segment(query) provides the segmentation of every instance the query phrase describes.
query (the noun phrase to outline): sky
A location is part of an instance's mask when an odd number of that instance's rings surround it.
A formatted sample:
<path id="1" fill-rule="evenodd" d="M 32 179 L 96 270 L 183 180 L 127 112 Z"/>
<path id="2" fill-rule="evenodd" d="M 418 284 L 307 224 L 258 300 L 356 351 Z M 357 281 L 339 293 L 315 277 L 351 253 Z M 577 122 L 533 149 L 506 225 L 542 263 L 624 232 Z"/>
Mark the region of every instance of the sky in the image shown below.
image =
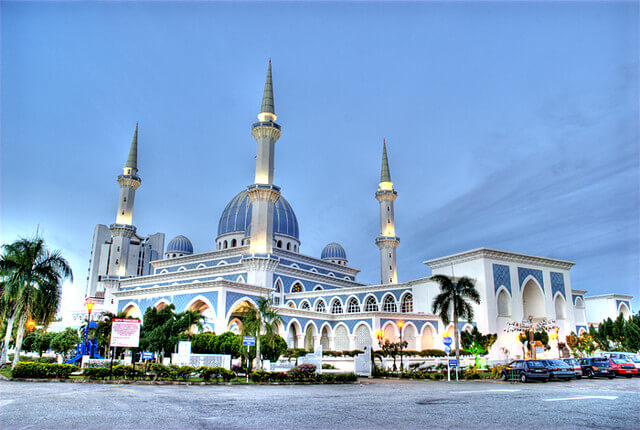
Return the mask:
<path id="1" fill-rule="evenodd" d="M 1 7 L 1 182 L 0 235 L 4 243 L 39 232 L 50 246 L 61 250 L 71 263 L 76 278 L 64 290 L 65 307 L 83 298 L 94 225 L 114 223 L 119 189 L 115 179 L 125 163 L 136 121 L 140 123 L 138 164 L 142 181 L 135 198 L 134 223 L 141 234 L 166 233 L 165 245 L 179 233 L 190 238 L 197 253 L 214 249 L 219 216 L 227 203 L 253 180 L 255 144 L 249 130 L 259 110 L 268 59 L 272 58 L 276 111 L 283 135 L 276 145 L 275 181 L 295 210 L 300 226 L 301 253 L 318 257 L 325 244 L 335 241 L 344 246 L 351 266 L 362 270 L 359 281 L 379 284 L 379 251 L 373 242 L 379 231 L 379 207 L 374 195 L 379 180 L 382 139 L 387 141 L 392 178 L 399 195 L 395 204 L 399 281 L 430 275 L 426 260 L 483 246 L 573 261 L 571 285 L 592 295 L 612 292 L 636 295 L 632 305 L 638 311 L 640 261 L 639 2 L 487 2 L 334 3 L 2 2 Z"/>

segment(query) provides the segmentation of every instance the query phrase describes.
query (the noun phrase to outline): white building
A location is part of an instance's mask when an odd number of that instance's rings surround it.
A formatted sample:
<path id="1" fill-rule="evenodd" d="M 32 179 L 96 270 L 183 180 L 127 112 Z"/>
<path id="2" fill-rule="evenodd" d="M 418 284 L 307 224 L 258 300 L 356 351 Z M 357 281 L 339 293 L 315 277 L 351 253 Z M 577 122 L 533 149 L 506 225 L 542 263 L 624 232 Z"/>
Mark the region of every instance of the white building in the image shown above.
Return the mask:
<path id="1" fill-rule="evenodd" d="M 311 348 L 320 343 L 325 349 L 350 350 L 377 345 L 376 331 L 393 340 L 399 338 L 398 321 L 403 321 L 403 338 L 408 341 L 410 350 L 443 348 L 442 334 L 453 329 L 431 313 L 432 302 L 440 287 L 429 277 L 403 282 L 397 281 L 396 252 L 400 242 L 395 230 L 394 202 L 398 195 L 391 178 L 386 146 L 383 142 L 381 178 L 374 196 L 380 205 L 380 234 L 374 241 L 380 251 L 380 285 L 367 285 L 357 281 L 358 270 L 350 266 L 345 250 L 337 243 L 329 243 L 318 258 L 301 253 L 298 220 L 290 203 L 283 196 L 274 179 L 275 145 L 281 133 L 274 107 L 271 68 L 269 64 L 261 109 L 251 131 L 257 145 L 254 183 L 237 193 L 225 208 L 218 223 L 218 236 L 210 251 L 195 252 L 188 238 L 179 236 L 170 241 L 162 259 L 164 236 L 160 233 L 145 238 L 137 236 L 132 220 L 134 193 L 141 183 L 137 173 L 137 125 L 129 158 L 118 181 L 121 190 L 116 222 L 109 227 L 98 225 L 94 239 L 87 297 L 95 297 L 103 308 L 142 317 L 147 308 L 174 304 L 177 311 L 195 308 L 204 312 L 206 330 L 220 332 L 240 330 L 242 309 L 254 305 L 259 297 L 272 296 L 285 322 L 278 330 L 291 346 Z M 630 313 L 629 296 L 611 296 L 615 307 L 601 305 L 594 321 L 588 318 L 589 300 L 584 297 L 585 291 L 572 289 L 570 270 L 574 262 L 481 248 L 424 262 L 437 274 L 472 277 L 481 296 L 481 304 L 476 307 L 473 322 L 460 322 L 458 329 L 463 330 L 477 326 L 481 332 L 499 334 L 498 340 L 491 353 L 495 358 L 509 349 L 511 357 L 522 351 L 514 335 L 503 332 L 507 322 L 546 318 L 558 322 L 561 340 L 569 333 L 585 330 L 589 321 L 598 322 L 602 317 L 622 312 Z M 623 308 L 616 300 L 626 300 Z"/>

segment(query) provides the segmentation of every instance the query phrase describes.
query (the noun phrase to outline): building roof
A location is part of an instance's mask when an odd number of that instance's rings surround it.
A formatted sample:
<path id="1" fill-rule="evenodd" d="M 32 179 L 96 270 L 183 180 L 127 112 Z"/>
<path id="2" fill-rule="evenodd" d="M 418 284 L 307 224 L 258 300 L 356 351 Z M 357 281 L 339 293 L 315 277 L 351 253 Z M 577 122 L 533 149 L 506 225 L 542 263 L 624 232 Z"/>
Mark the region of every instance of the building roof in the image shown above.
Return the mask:
<path id="1" fill-rule="evenodd" d="M 346 252 L 342 246 L 337 243 L 333 242 L 326 245 L 322 251 L 321 256 L 322 259 L 338 259 L 347 260 Z"/>
<path id="2" fill-rule="evenodd" d="M 523 264 L 547 266 L 565 270 L 569 270 L 576 263 L 569 261 L 549 258 L 487 248 L 483 247 L 430 260 L 422 262 L 433 269 L 482 258 L 489 258 Z"/>
<path id="3" fill-rule="evenodd" d="M 179 253 L 186 254 L 193 254 L 193 246 L 190 240 L 186 236 L 179 235 L 172 239 L 169 243 L 167 247 L 167 252 Z"/>
<path id="4" fill-rule="evenodd" d="M 250 233 L 251 217 L 251 204 L 248 199 L 245 189 L 233 198 L 225 208 L 220 218 L 218 228 L 218 236 L 230 233 L 244 232 L 247 237 Z M 274 205 L 273 228 L 274 234 L 278 234 L 287 235 L 299 240 L 299 230 L 297 218 L 291 206 L 284 197 L 280 196 L 278 200 Z"/>

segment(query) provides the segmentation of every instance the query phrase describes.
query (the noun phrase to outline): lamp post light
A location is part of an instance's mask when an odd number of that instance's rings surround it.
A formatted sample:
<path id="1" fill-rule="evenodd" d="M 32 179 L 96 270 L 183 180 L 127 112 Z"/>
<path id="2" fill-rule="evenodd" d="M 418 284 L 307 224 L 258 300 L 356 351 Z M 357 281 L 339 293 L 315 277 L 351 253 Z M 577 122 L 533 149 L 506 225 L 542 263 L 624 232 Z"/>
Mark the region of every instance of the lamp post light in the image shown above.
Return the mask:
<path id="1" fill-rule="evenodd" d="M 529 336 L 530 354 L 530 358 L 534 359 L 535 361 L 536 357 L 536 354 L 534 340 L 534 333 L 533 326 L 532 321 L 533 323 L 533 318 L 530 314 L 528 318 L 529 324 Z"/>
<path id="2" fill-rule="evenodd" d="M 35 328 L 36 324 L 32 319 L 30 319 L 26 322 L 26 326 L 27 332 L 31 332 Z"/>
<path id="3" fill-rule="evenodd" d="M 85 306 L 87 307 L 88 313 L 88 321 L 92 320 L 91 319 L 91 316 L 92 308 L 93 310 L 95 303 L 90 299 L 85 302 Z"/>
<path id="4" fill-rule="evenodd" d="M 403 369 L 403 331 L 402 329 L 404 325 L 404 321 L 398 321 L 397 324 L 400 334 L 400 358 L 401 362 L 400 364 L 401 372 Z"/>

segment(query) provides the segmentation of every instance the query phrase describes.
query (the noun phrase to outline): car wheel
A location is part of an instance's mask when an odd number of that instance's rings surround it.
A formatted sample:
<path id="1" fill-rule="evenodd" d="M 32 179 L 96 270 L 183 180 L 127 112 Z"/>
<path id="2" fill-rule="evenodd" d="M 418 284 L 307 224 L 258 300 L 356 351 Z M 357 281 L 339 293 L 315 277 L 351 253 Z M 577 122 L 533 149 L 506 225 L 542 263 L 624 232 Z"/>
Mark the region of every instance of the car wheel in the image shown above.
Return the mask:
<path id="1" fill-rule="evenodd" d="M 501 375 L 501 380 L 503 381 L 507 381 L 508 379 L 507 373 L 505 372 L 504 371 Z"/>
<path id="2" fill-rule="evenodd" d="M 565 381 L 571 381 L 572 378 L 570 376 L 569 378 L 565 378 Z"/>
<path id="3" fill-rule="evenodd" d="M 594 374 L 592 370 L 589 370 L 587 374 L 587 376 L 589 379 L 593 379 L 594 378 Z"/>
<path id="4" fill-rule="evenodd" d="M 608 379 L 614 379 L 615 377 L 615 375 L 610 375 L 609 374 Z"/>
<path id="5" fill-rule="evenodd" d="M 582 376 L 581 375 L 577 375 L 576 378 L 577 379 L 582 379 Z"/>
<path id="6" fill-rule="evenodd" d="M 529 380 L 528 379 L 525 373 L 521 373 L 520 377 L 520 381 L 523 383 L 525 383 Z"/>

